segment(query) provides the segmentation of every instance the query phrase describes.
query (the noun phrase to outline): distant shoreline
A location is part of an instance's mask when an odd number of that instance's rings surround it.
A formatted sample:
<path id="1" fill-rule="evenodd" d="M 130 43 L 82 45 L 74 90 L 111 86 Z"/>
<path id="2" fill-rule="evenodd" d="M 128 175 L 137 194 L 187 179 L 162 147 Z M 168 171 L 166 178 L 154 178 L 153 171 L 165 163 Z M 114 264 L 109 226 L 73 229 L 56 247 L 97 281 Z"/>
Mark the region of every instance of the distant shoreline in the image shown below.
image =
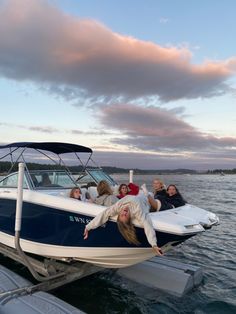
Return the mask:
<path id="1" fill-rule="evenodd" d="M 137 169 L 133 168 L 134 173 L 140 175 L 150 174 L 153 175 L 174 175 L 172 174 L 181 175 L 190 175 L 199 174 L 197 175 L 204 174 L 210 174 L 221 175 L 223 176 L 229 174 L 236 174 L 236 168 L 232 169 L 216 169 L 212 170 L 200 171 L 189 169 L 184 169 L 180 168 L 176 169 L 150 169 L 152 170 Z M 31 170 L 43 170 L 62 169 L 62 167 L 49 164 L 31 163 L 27 163 L 28 168 Z M 107 166 L 103 166 L 102 169 L 106 172 L 110 174 L 123 174 L 128 173 L 130 169 Z M 5 175 L 10 168 L 11 164 L 10 162 L 6 162 L 0 161 L 0 175 Z M 68 168 L 73 172 L 80 172 L 83 168 L 80 166 L 69 166 Z M 16 171 L 18 169 L 13 169 Z"/>

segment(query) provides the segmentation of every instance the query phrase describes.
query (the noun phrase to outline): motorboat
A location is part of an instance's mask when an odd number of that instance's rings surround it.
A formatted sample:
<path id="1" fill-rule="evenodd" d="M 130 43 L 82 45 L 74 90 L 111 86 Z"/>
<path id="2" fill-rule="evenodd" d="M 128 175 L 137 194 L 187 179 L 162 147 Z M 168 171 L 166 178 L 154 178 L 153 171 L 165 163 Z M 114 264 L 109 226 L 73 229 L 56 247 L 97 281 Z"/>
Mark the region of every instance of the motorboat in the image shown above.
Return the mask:
<path id="1" fill-rule="evenodd" d="M 106 180 L 114 189 L 117 184 L 114 179 L 95 164 L 92 158 L 93 150 L 87 147 L 68 143 L 54 142 L 19 142 L 1 146 L 2 156 L 0 160 L 10 159 L 10 170 L 0 178 L 0 242 L 10 248 L 15 248 L 14 237 L 14 227 L 16 211 L 18 172 L 16 166 L 19 162 L 23 162 L 25 167 L 23 189 L 22 225 L 21 229 L 20 242 L 23 251 L 41 257 L 64 261 L 83 261 L 107 268 L 119 268 L 133 265 L 153 257 L 154 252 L 147 240 L 143 228 L 136 222 L 135 227 L 140 246 L 136 246 L 128 243 L 118 231 L 116 220 L 112 218 L 104 225 L 90 232 L 89 238 L 84 241 L 83 234 L 85 225 L 106 208 L 90 202 L 79 201 L 69 197 L 69 192 L 73 187 L 78 186 L 82 189 L 83 193 L 89 192 L 92 197 L 96 197 L 96 187 L 99 181 Z M 215 214 L 187 203 L 181 207 L 149 214 L 158 239 L 158 245 L 165 252 L 175 246 L 217 224 L 219 220 Z M 49 179 L 46 184 L 44 181 L 45 175 Z"/>

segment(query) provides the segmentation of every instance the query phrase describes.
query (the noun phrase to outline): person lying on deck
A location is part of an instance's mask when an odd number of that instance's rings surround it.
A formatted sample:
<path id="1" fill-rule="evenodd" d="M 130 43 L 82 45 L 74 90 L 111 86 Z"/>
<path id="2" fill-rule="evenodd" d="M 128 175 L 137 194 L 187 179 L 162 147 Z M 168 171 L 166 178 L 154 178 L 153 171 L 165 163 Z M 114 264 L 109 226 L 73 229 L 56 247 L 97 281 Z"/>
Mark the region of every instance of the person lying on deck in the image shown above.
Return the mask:
<path id="1" fill-rule="evenodd" d="M 148 217 L 149 209 L 149 204 L 146 198 L 142 195 L 138 196 L 133 196 L 129 195 L 124 197 L 112 206 L 109 207 L 100 213 L 92 220 L 86 226 L 84 232 L 84 239 L 86 240 L 89 235 L 89 231 L 98 227 L 102 225 L 110 219 L 108 218 L 118 215 L 117 220 L 118 228 L 123 237 L 131 244 L 139 245 L 140 244 L 137 238 L 135 228 L 132 220 L 137 219 L 143 228 L 149 243 L 152 247 L 156 255 L 163 255 L 162 249 L 158 247 L 157 242 L 156 234 L 149 216 Z"/>

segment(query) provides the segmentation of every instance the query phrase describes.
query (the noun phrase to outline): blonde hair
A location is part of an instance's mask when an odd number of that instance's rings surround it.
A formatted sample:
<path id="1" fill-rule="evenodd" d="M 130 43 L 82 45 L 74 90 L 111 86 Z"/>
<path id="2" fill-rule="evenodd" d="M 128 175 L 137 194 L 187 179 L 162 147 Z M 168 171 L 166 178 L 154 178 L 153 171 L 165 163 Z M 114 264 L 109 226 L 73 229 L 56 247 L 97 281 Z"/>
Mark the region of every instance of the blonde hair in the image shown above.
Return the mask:
<path id="1" fill-rule="evenodd" d="M 81 189 L 79 187 L 75 187 L 71 189 L 69 197 L 72 198 L 76 198 L 74 196 L 74 192 L 77 190 L 79 190 L 81 194 Z"/>
<path id="2" fill-rule="evenodd" d="M 128 222 L 125 223 L 125 222 L 119 220 L 119 216 L 118 214 L 117 223 L 119 231 L 126 240 L 128 243 L 132 244 L 139 245 L 140 243 L 137 238 L 135 228 L 131 221 L 131 218 L 129 218 Z"/>
<path id="3" fill-rule="evenodd" d="M 157 178 L 153 180 L 154 181 L 152 182 L 157 181 L 161 184 L 161 189 L 166 189 L 166 186 L 163 181 Z"/>
<path id="4" fill-rule="evenodd" d="M 103 180 L 99 182 L 97 188 L 98 195 L 101 196 L 105 194 L 111 195 L 113 194 L 112 190 L 110 186 L 107 182 L 108 181 Z"/>

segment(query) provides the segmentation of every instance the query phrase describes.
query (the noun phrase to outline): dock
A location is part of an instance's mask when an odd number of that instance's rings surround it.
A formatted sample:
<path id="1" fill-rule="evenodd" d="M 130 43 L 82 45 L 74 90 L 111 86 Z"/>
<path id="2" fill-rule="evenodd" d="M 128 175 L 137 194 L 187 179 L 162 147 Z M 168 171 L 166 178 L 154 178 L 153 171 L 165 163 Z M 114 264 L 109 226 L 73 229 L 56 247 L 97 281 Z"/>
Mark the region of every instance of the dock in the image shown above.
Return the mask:
<path id="1" fill-rule="evenodd" d="M 74 314 L 85 313 L 80 310 L 46 292 L 50 290 L 63 285 L 67 283 L 83 277 L 101 270 L 94 266 L 86 263 L 77 264 L 77 276 L 75 276 L 75 269 L 72 273 L 72 277 L 66 277 L 62 279 L 38 283 L 34 285 L 30 282 L 8 269 L 0 265 L 0 313 L 3 314 L 45 314 L 49 313 Z M 202 269 L 199 267 L 171 260 L 165 257 L 156 257 L 152 259 L 126 268 L 119 269 L 116 273 L 122 279 L 137 283 L 143 288 L 147 287 L 155 290 L 159 290 L 175 296 L 181 297 L 202 283 L 203 274 Z"/>
<path id="2" fill-rule="evenodd" d="M 50 313 L 51 314 L 55 313 L 60 314 L 80 314 L 85 313 L 78 309 L 50 294 L 42 291 L 39 291 L 31 293 L 32 283 L 25 279 L 8 269 L 0 265 L 0 314 L 44 314 Z M 11 291 L 18 291 L 18 293 L 12 294 Z"/>

